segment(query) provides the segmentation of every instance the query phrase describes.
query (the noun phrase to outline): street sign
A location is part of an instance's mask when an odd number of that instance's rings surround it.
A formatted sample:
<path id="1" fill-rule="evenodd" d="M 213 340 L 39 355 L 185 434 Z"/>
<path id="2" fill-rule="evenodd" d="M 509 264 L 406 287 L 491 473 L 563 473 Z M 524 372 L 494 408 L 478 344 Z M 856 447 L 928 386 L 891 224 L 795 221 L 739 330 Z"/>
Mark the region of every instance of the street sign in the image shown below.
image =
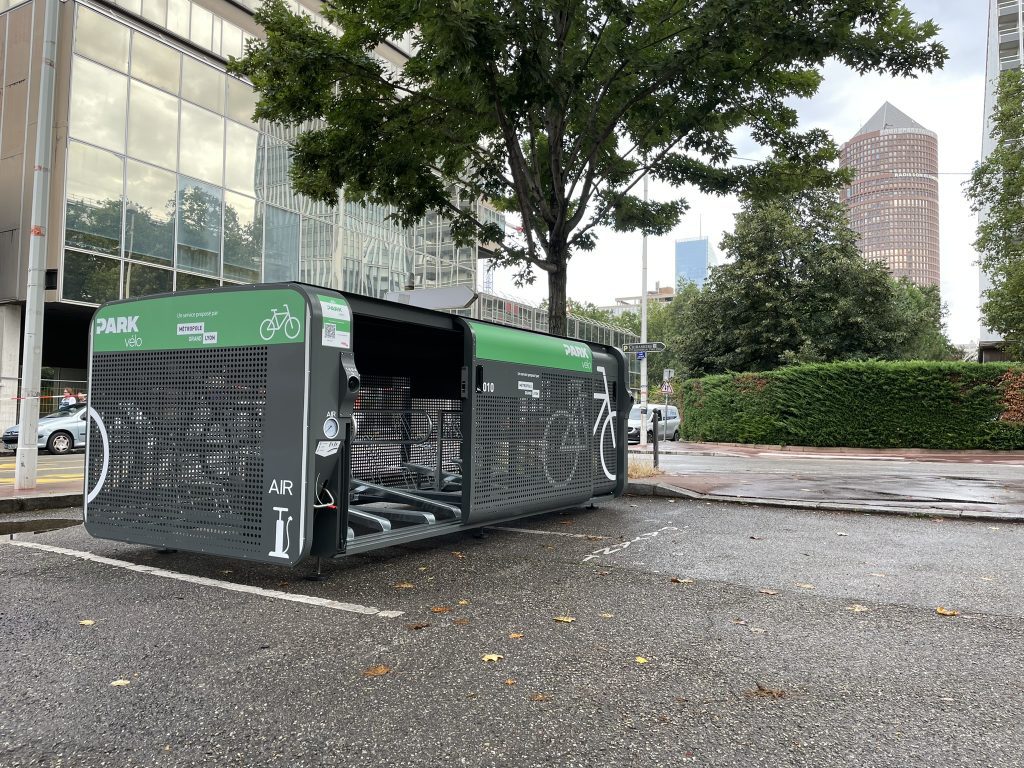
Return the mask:
<path id="1" fill-rule="evenodd" d="M 624 344 L 622 348 L 624 352 L 660 352 L 665 350 L 665 344 L 662 342 L 648 342 L 646 343 L 634 343 Z"/>
<path id="2" fill-rule="evenodd" d="M 661 392 L 664 394 L 669 395 L 673 394 L 673 389 L 671 384 L 667 380 L 661 387 Z"/>
<path id="3" fill-rule="evenodd" d="M 674 369 L 666 368 L 663 371 L 663 380 L 668 381 L 674 378 Z"/>
<path id="4" fill-rule="evenodd" d="M 470 306 L 477 298 L 477 294 L 471 287 L 462 286 L 420 289 L 405 291 L 389 291 L 385 293 L 385 300 L 428 309 L 460 309 Z"/>
<path id="5" fill-rule="evenodd" d="M 642 351 L 637 351 L 636 354 L 636 358 L 637 360 L 641 360 L 645 359 L 646 355 L 646 352 Z"/>

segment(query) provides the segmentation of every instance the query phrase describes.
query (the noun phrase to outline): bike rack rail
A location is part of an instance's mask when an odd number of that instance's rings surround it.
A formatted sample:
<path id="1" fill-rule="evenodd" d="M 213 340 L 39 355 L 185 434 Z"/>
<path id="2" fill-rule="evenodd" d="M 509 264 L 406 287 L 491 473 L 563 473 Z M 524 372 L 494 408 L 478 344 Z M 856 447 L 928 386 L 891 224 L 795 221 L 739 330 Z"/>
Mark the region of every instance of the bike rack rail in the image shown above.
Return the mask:
<path id="1" fill-rule="evenodd" d="M 626 480 L 626 418 L 630 405 L 625 357 L 614 347 L 525 331 L 297 283 L 282 283 L 167 294 L 111 303 L 97 310 L 90 346 L 90 403 L 93 413 L 87 445 L 85 529 L 97 537 L 292 566 L 311 555 L 335 557 L 583 504 L 597 498 L 622 494 Z"/>

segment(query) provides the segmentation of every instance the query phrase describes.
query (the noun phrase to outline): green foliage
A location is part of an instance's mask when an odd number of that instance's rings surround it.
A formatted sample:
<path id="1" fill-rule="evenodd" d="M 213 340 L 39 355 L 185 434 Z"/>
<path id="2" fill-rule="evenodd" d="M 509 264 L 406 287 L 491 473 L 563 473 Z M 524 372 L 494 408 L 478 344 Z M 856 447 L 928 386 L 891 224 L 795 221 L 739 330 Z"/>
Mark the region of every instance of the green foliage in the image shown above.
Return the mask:
<path id="1" fill-rule="evenodd" d="M 686 381 L 681 394 L 682 436 L 685 440 L 836 447 L 967 449 L 1024 449 L 1024 369 L 1004 364 L 872 361 L 793 366 L 766 373 L 749 373 L 712 376 Z"/>
<path id="2" fill-rule="evenodd" d="M 975 168 L 964 189 L 974 212 L 982 214 L 975 246 L 980 255 L 981 266 L 990 276 L 993 285 L 986 293 L 982 313 L 985 323 L 1009 342 L 1006 346 L 1008 353 L 1024 358 L 1024 204 L 1024 74 L 1019 70 L 1007 70 L 1002 73 L 998 82 L 990 135 L 996 146 L 989 156 Z"/>
<path id="3" fill-rule="evenodd" d="M 679 331 L 674 335 L 674 351 L 684 369 L 694 374 L 770 370 L 786 364 L 857 359 L 949 358 L 953 351 L 942 330 L 938 289 L 920 289 L 906 281 L 895 281 L 881 264 L 864 260 L 856 247 L 856 235 L 849 226 L 846 211 L 831 190 L 813 190 L 765 201 L 747 199 L 736 218 L 735 231 L 724 238 L 722 248 L 734 261 L 714 269 L 703 291 L 689 295 L 677 310 Z"/>
<path id="4" fill-rule="evenodd" d="M 231 69 L 252 79 L 260 95 L 256 116 L 294 126 L 312 126 L 295 141 L 292 179 L 298 192 L 335 204 L 341 187 L 349 200 L 393 206 L 397 220 L 408 225 L 434 209 L 447 216 L 460 243 L 478 238 L 495 244 L 499 262 L 518 267 L 520 280 L 532 282 L 538 269 L 548 274 L 551 331 L 565 331 L 567 265 L 572 254 L 594 248 L 598 226 L 657 235 L 670 230 L 687 206 L 683 199 L 645 202 L 634 190 L 647 174 L 677 187 L 688 182 L 707 192 L 770 195 L 828 183 L 838 149 L 821 129 L 799 132 L 791 97 L 811 97 L 820 86 L 824 62 L 834 59 L 858 71 L 909 76 L 941 66 L 947 55 L 933 22 L 915 22 L 900 0 L 709 0 L 695 4 L 661 0 L 502 0 L 487 3 L 428 0 L 325 0 L 321 11 L 341 32 L 330 32 L 291 12 L 283 0 L 267 0 L 256 16 L 268 37 L 247 43 L 246 56 Z M 486 199 L 522 217 L 523 239 L 507 238 L 499 226 L 478 221 L 472 208 L 452 199 L 453 187 L 470 200 Z M 416 52 L 401 71 L 372 54 L 386 40 L 411 36 Z M 769 150 L 770 160 L 752 164 L 735 164 L 734 136 L 747 135 Z"/>

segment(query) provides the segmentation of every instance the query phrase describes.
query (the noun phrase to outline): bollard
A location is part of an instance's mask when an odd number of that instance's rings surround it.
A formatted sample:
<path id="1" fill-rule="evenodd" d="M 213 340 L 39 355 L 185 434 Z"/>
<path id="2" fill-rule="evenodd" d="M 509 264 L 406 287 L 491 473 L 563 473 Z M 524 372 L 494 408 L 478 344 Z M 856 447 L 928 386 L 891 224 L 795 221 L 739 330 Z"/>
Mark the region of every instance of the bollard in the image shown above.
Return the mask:
<path id="1" fill-rule="evenodd" d="M 652 421 L 653 443 L 653 466 L 656 470 L 659 466 L 659 422 L 661 419 L 661 412 L 657 409 L 653 409 Z"/>

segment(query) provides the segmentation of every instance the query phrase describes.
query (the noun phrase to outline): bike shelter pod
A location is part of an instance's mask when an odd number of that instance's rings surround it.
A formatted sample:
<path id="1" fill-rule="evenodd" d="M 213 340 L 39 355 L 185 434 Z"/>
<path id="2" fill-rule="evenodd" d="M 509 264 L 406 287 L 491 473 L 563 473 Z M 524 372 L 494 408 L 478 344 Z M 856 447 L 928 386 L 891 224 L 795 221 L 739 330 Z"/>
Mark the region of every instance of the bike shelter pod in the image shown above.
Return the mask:
<path id="1" fill-rule="evenodd" d="M 309 555 L 338 556 L 583 504 L 597 497 L 622 494 L 626 480 L 626 414 L 629 409 L 626 360 L 614 347 L 524 331 L 297 283 L 228 287 L 113 302 L 97 309 L 91 328 L 85 519 L 86 531 L 97 537 L 293 566 Z"/>

